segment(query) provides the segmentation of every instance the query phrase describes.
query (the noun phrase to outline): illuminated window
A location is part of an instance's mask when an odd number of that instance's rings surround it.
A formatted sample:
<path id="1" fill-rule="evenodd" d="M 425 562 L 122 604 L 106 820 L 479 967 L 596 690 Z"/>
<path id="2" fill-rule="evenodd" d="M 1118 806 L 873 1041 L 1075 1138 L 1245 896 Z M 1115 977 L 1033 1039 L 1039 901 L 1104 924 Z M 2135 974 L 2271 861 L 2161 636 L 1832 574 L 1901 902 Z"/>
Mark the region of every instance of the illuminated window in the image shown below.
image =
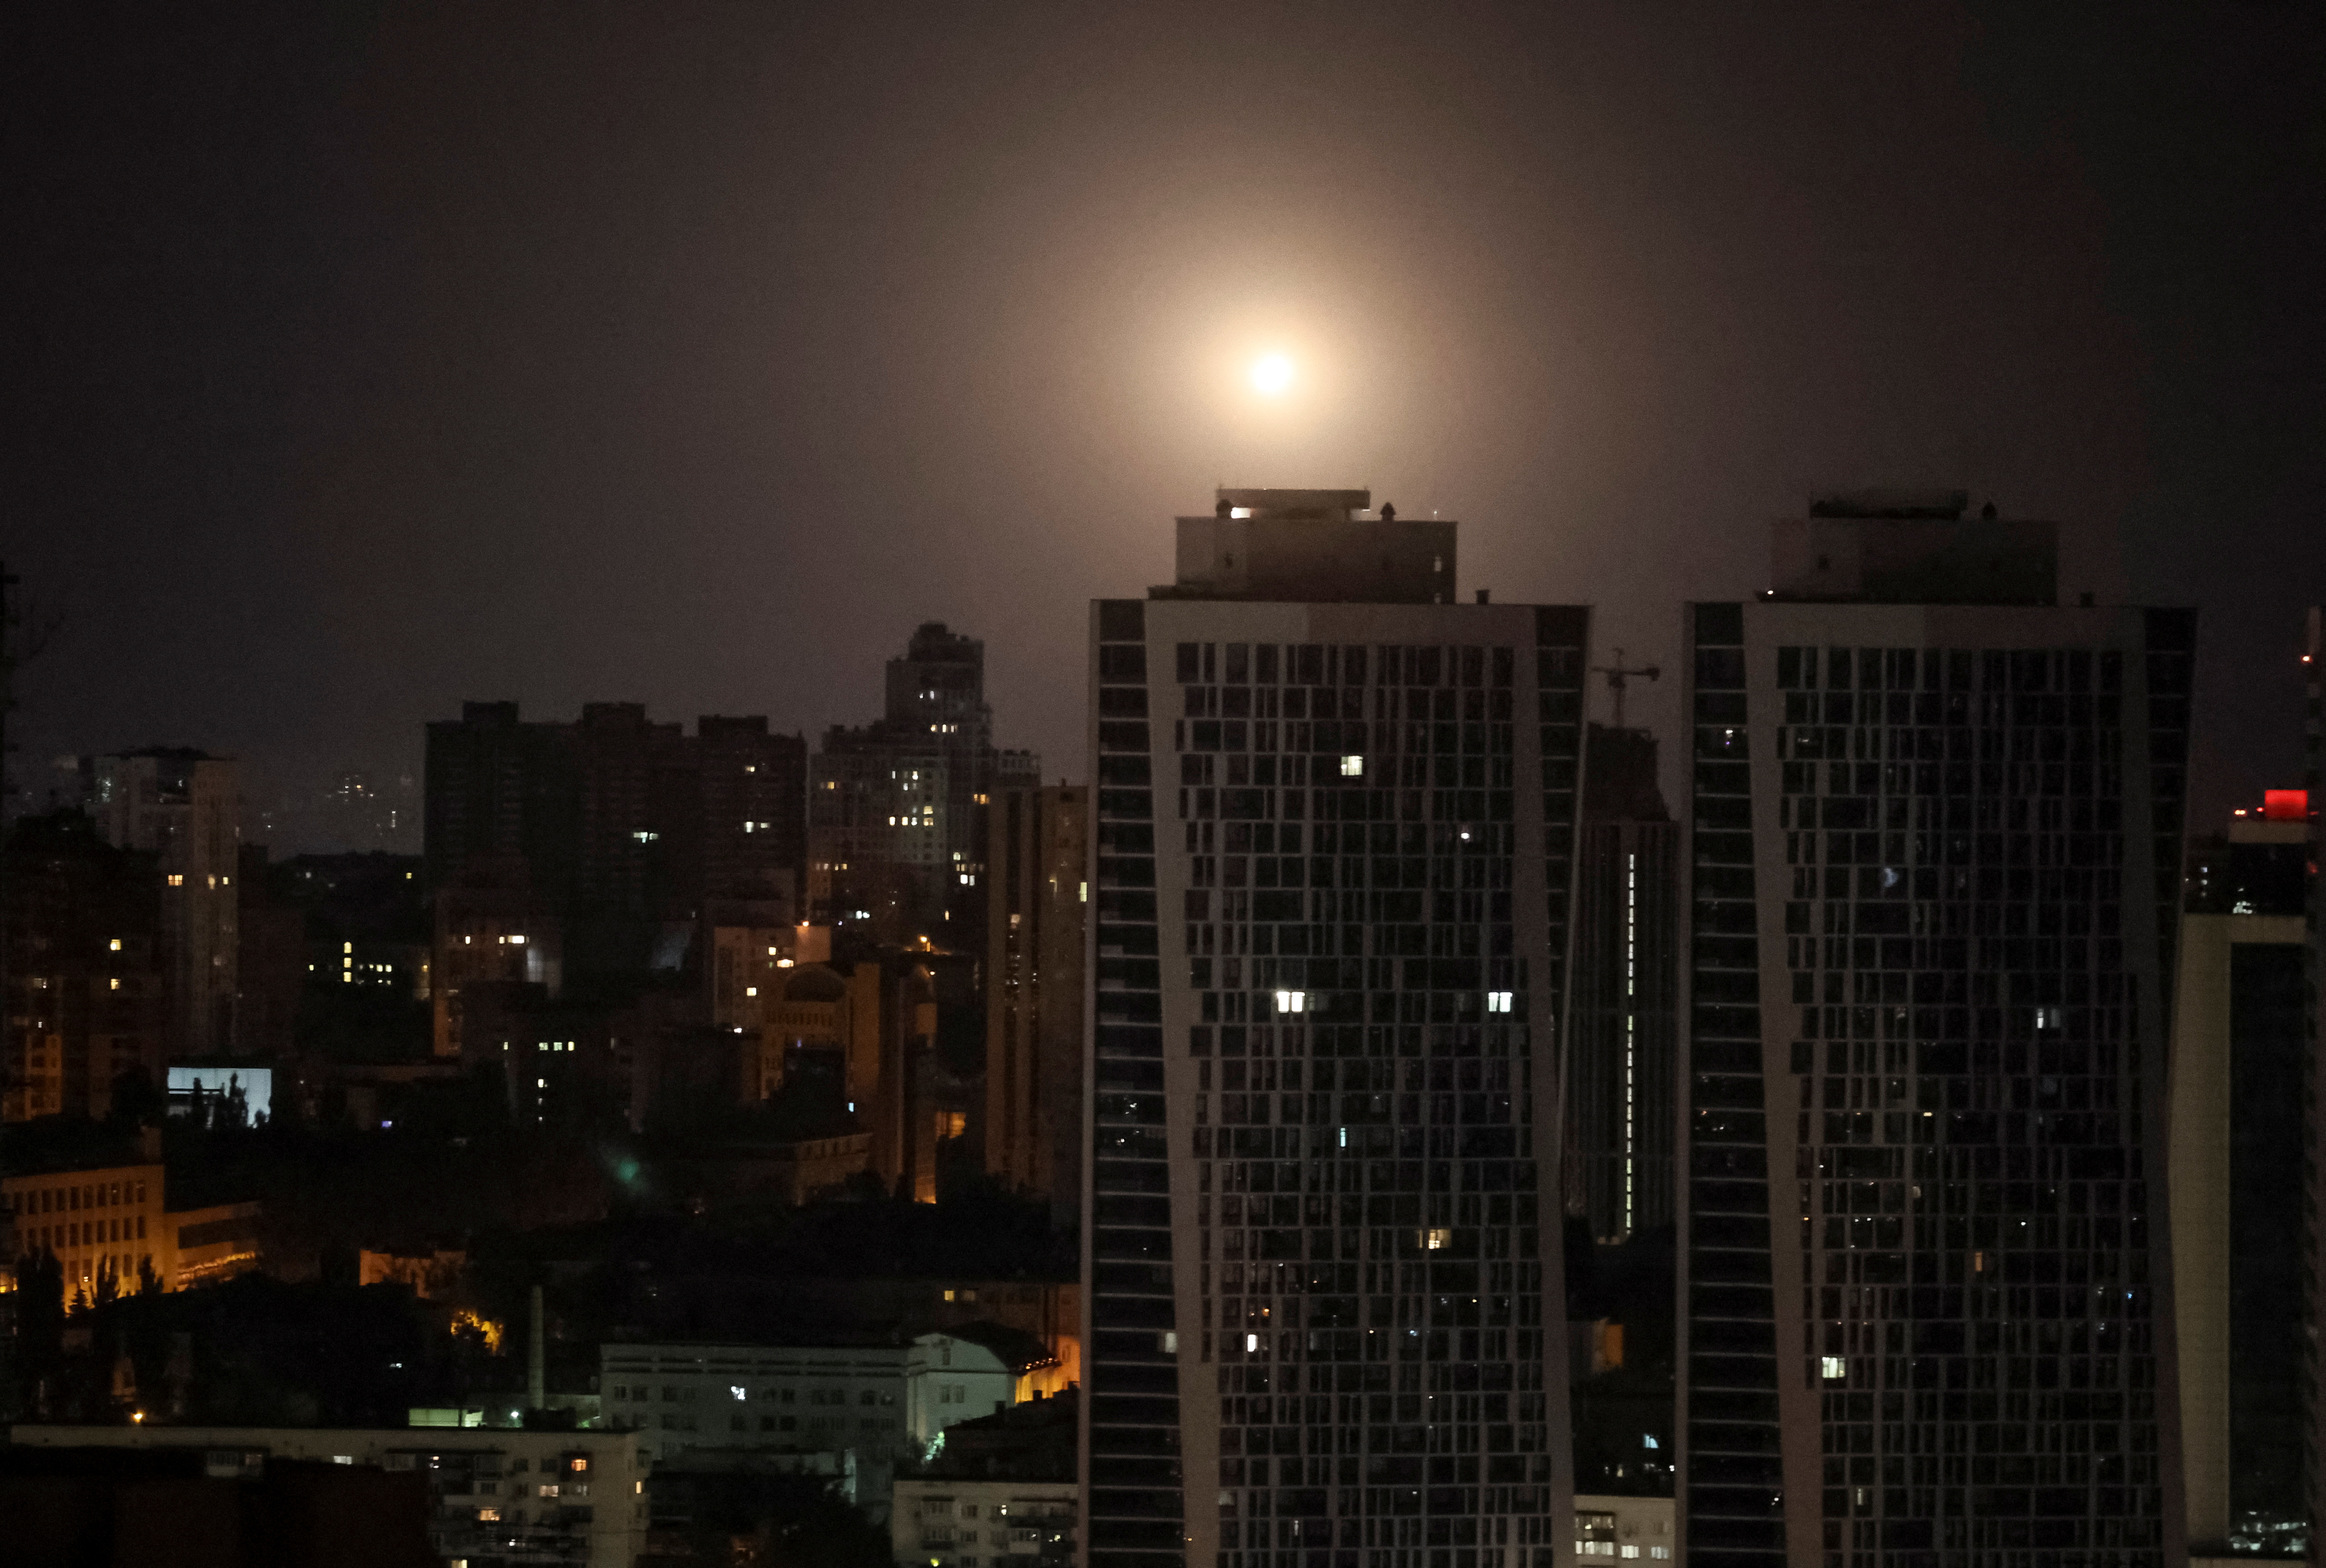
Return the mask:
<path id="1" fill-rule="evenodd" d="M 501 1517 L 498 1509 L 494 1508 L 479 1508 L 477 1516 L 479 1522 L 498 1522 Z"/>
<path id="2" fill-rule="evenodd" d="M 1256 1352 L 1259 1348 L 1259 1335 L 1255 1333 L 1247 1333 L 1246 1338 L 1246 1350 L 1248 1353 Z"/>
<path id="3" fill-rule="evenodd" d="M 1290 990 L 1279 990 L 1275 993 L 1275 1007 L 1279 1014 L 1294 1014 L 1305 1012 L 1307 999 L 1305 992 Z"/>
<path id="4" fill-rule="evenodd" d="M 119 938 L 110 939 L 109 945 L 109 951 L 122 951 L 122 942 Z"/>
<path id="5" fill-rule="evenodd" d="M 1838 1382 L 1845 1380 L 1847 1372 L 1846 1363 L 1843 1358 L 1836 1356 L 1826 1356 L 1821 1359 L 1821 1375 L 1825 1380 Z"/>
<path id="6" fill-rule="evenodd" d="M 1447 1228 L 1432 1228 L 1423 1230 L 1420 1238 L 1423 1248 L 1427 1250 L 1436 1250 L 1444 1249 L 1450 1246 L 1452 1231 Z"/>
<path id="7" fill-rule="evenodd" d="M 526 936 L 522 933 L 514 933 L 508 936 L 507 941 L 511 945 L 524 945 L 526 942 Z"/>
<path id="8" fill-rule="evenodd" d="M 1360 755 L 1347 755 L 1341 758 L 1340 772 L 1344 776 L 1363 776 L 1364 769 L 1364 758 Z"/>
<path id="9" fill-rule="evenodd" d="M 170 874 L 167 879 L 169 886 L 174 887 L 182 886 L 184 880 L 183 876 L 180 874 Z"/>
<path id="10" fill-rule="evenodd" d="M 1512 1010 L 1513 993 L 1506 991 L 1487 993 L 1487 1011 L 1506 1014 Z"/>

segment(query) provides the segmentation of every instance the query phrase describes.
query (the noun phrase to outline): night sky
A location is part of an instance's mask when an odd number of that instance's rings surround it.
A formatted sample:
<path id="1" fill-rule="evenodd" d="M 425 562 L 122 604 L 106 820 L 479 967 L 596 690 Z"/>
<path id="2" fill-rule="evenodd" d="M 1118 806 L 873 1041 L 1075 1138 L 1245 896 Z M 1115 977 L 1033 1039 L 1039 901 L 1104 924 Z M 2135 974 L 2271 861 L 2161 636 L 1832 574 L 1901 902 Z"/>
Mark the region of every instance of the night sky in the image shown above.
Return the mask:
<path id="1" fill-rule="evenodd" d="M 2316 6 L 1261 5 L 285 5 L 17 7 L 5 23 L 10 397 L 0 549 L 57 635 L 23 679 L 15 773 L 37 801 L 54 755 L 167 740 L 245 756 L 256 796 L 309 787 L 342 767 L 417 774 L 423 722 L 485 697 L 567 718 L 587 699 L 644 700 L 659 718 L 762 710 L 786 729 L 872 717 L 884 659 L 932 617 L 985 638 L 1000 738 L 1080 778 L 1084 601 L 1169 579 L 1172 515 L 1207 509 L 1214 485 L 1364 485 L 1404 512 L 1463 519 L 1463 591 L 1603 606 L 1601 642 L 1670 664 L 1682 598 L 1744 598 L 1765 584 L 1765 521 L 1838 484 L 1938 481 L 2068 528 L 2062 590 L 2201 607 L 2204 663 L 2194 828 L 2299 772 L 2299 613 L 2326 593 L 2326 349 L 2317 274 L 2326 248 L 2326 12 Z M 1281 405 L 1255 398 L 1243 369 L 1272 349 L 1299 366 Z M 1633 710 L 1669 728 L 1672 681 Z"/>

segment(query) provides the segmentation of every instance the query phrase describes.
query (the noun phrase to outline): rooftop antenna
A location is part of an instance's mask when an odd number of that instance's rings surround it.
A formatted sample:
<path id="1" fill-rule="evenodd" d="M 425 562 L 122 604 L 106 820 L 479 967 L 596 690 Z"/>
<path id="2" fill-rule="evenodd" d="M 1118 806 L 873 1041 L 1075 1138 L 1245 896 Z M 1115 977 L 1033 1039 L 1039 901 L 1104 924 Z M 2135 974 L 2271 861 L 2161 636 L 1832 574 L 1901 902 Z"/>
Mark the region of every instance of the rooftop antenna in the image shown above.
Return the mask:
<path id="1" fill-rule="evenodd" d="M 1661 679 L 1658 666 L 1627 667 L 1624 662 L 1624 649 L 1618 645 L 1614 650 L 1614 663 L 1609 666 L 1593 666 L 1590 673 L 1604 674 L 1612 695 L 1613 728 L 1624 728 L 1624 697 L 1628 677 L 1640 676 L 1651 681 Z"/>

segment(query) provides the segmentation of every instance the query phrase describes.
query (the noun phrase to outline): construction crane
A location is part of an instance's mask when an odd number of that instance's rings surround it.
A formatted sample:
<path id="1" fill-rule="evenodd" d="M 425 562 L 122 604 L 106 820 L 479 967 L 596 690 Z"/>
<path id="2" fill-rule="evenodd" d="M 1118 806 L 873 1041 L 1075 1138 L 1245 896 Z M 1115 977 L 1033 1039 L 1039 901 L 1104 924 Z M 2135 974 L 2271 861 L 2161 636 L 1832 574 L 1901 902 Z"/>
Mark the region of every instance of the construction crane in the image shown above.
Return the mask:
<path id="1" fill-rule="evenodd" d="M 1624 710 L 1627 679 L 1635 675 L 1653 682 L 1661 677 L 1659 666 L 1627 667 L 1624 661 L 1624 650 L 1619 646 L 1614 649 L 1614 663 L 1608 666 L 1592 666 L 1591 673 L 1604 674 L 1612 695 L 1612 727 L 1619 729 L 1624 728 Z"/>

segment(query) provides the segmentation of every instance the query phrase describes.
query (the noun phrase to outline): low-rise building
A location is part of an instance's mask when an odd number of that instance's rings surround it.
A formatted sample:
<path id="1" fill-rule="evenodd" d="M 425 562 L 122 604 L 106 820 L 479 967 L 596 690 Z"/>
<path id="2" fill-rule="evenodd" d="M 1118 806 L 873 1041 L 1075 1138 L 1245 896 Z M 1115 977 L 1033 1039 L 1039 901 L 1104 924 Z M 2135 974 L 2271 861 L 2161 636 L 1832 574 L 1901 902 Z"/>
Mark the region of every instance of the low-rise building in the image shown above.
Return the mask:
<path id="1" fill-rule="evenodd" d="M 632 1568 L 643 1542 L 647 1520 L 646 1461 L 635 1434 L 496 1429 L 395 1429 L 21 1425 L 11 1428 L 10 1441 L 20 1447 L 172 1449 L 200 1452 L 209 1477 L 259 1480 L 273 1461 L 324 1462 L 424 1475 L 430 1496 L 429 1545 L 449 1562 L 557 1563 L 582 1568 Z"/>
<path id="2" fill-rule="evenodd" d="M 1646 1562 L 1666 1562 L 1673 1559 L 1675 1505 L 1670 1497 L 1577 1494 L 1574 1499 L 1577 1556 L 1581 1559 L 1605 1558 Z"/>
<path id="3" fill-rule="evenodd" d="M 1003 1568 L 1009 1564 L 1061 1568 L 1074 1560 L 1078 1491 L 1075 1474 L 1079 1391 L 1054 1398 L 1039 1398 L 948 1427 L 935 1456 L 897 1480 L 889 1524 L 893 1556 L 899 1568 Z"/>
<path id="4" fill-rule="evenodd" d="M 914 1450 L 904 1415 L 907 1347 L 893 1345 L 777 1347 L 755 1345 L 607 1342 L 601 1349 L 600 1389 L 604 1419 L 613 1429 L 637 1432 L 643 1449 L 657 1465 L 682 1461 L 691 1453 L 857 1454 L 860 1475 L 879 1469 L 878 1490 L 885 1497 L 889 1466 Z"/>
<path id="5" fill-rule="evenodd" d="M 136 1291 L 148 1270 L 165 1291 L 219 1281 L 260 1266 L 259 1204 L 251 1201 L 176 1211 L 165 1205 L 165 1167 L 154 1159 L 134 1163 L 65 1166 L 0 1176 L 0 1206 L 14 1220 L 14 1242 L 18 1258 L 51 1252 L 61 1266 L 66 1300 L 96 1299 L 107 1283 L 122 1294 Z M 147 1152 L 159 1152 L 156 1138 Z"/>

